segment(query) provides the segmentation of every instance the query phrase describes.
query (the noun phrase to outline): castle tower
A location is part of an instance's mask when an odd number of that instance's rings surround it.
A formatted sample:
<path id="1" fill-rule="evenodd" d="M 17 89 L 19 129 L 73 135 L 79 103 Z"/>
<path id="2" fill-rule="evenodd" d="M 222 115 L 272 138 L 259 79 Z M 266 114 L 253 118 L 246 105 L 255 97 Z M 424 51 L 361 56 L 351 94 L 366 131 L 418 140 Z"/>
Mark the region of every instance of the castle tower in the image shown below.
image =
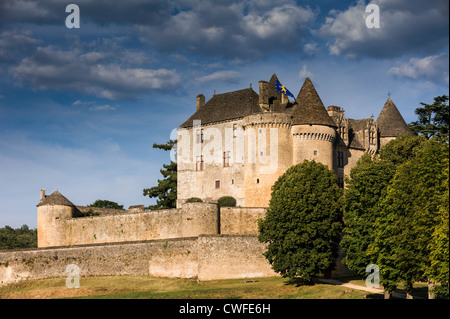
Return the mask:
<path id="1" fill-rule="evenodd" d="M 62 220 L 72 218 L 74 214 L 75 208 L 74 204 L 72 203 L 57 190 L 47 197 L 42 189 L 40 202 L 37 206 L 37 219 L 38 241 L 38 247 L 61 246 L 68 245 L 65 241 L 65 235 L 68 229 L 64 229 L 64 223 L 61 223 Z"/>
<path id="2" fill-rule="evenodd" d="M 334 169 L 334 144 L 336 136 L 336 126 L 324 106 L 310 79 L 306 78 L 304 83 L 297 97 L 297 104 L 292 113 L 292 126 L 293 150 L 293 166 L 306 160 L 314 160 L 328 166 L 330 169 Z"/>
<path id="3" fill-rule="evenodd" d="M 376 121 L 376 125 L 379 131 L 380 147 L 384 146 L 385 144 L 399 136 L 407 133 L 411 134 L 411 132 L 403 118 L 391 98 L 388 98 Z"/>

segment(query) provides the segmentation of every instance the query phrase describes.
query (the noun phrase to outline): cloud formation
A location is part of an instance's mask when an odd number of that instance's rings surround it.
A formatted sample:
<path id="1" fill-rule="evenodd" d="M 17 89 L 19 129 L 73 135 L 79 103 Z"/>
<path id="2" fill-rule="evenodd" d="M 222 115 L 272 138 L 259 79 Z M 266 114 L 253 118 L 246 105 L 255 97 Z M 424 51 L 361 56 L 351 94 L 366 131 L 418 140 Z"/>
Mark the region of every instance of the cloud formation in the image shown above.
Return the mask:
<path id="1" fill-rule="evenodd" d="M 378 5 L 380 12 L 380 28 L 367 28 L 365 20 L 369 13 L 365 13 L 366 7 L 365 1 L 359 0 L 355 5 L 351 5 L 347 10 L 343 11 L 332 10 L 324 23 L 316 33 L 322 37 L 328 39 L 329 52 L 334 55 L 341 55 L 355 58 L 366 57 L 384 58 L 401 56 L 406 53 L 430 53 L 443 48 L 448 45 L 449 11 L 449 2 L 445 0 L 432 0 L 428 1 L 416 0 L 374 0 L 369 2 Z"/>
<path id="2" fill-rule="evenodd" d="M 158 90 L 167 91 L 172 89 L 178 84 L 180 79 L 176 71 L 162 68 L 158 69 L 123 67 L 118 62 L 108 63 L 108 53 L 95 51 L 85 52 L 79 49 L 71 50 L 63 50 L 56 46 L 37 47 L 35 54 L 23 59 L 16 65 L 10 68 L 11 75 L 18 81 L 26 84 L 36 90 L 67 90 L 114 100 L 131 98 L 138 94 L 143 94 L 152 90 Z"/>
<path id="3" fill-rule="evenodd" d="M 405 78 L 427 80 L 440 85 L 449 85 L 449 53 L 441 53 L 443 54 L 429 56 L 422 58 L 411 58 L 407 63 L 403 63 L 398 66 L 393 67 L 389 70 L 389 74 Z"/>

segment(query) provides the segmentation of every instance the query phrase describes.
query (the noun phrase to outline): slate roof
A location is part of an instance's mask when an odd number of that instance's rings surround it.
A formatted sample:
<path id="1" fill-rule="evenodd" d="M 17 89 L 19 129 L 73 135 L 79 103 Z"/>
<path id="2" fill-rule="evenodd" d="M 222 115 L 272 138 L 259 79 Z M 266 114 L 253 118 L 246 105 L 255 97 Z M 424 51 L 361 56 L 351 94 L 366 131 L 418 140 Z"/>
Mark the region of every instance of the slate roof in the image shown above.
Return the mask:
<path id="1" fill-rule="evenodd" d="M 389 97 L 386 102 L 377 119 L 376 123 L 379 129 L 381 137 L 396 137 L 403 134 L 411 132 L 399 111 L 392 100 Z"/>
<path id="2" fill-rule="evenodd" d="M 242 118 L 251 114 L 263 112 L 259 106 L 259 95 L 251 88 L 215 95 L 186 121 L 179 127 L 185 128 L 193 126 L 193 120 L 200 120 L 202 125 L 223 121 Z"/>
<path id="3" fill-rule="evenodd" d="M 56 191 L 52 193 L 52 194 L 45 197 L 37 206 L 50 205 L 59 205 L 72 206 L 76 206 L 65 197 L 57 190 Z"/>
<path id="4" fill-rule="evenodd" d="M 305 124 L 322 125 L 336 127 L 335 123 L 328 114 L 326 110 L 324 105 L 321 100 L 310 79 L 306 78 L 302 87 L 297 97 L 297 105 L 293 111 L 293 116 L 292 125 L 301 125 Z"/>

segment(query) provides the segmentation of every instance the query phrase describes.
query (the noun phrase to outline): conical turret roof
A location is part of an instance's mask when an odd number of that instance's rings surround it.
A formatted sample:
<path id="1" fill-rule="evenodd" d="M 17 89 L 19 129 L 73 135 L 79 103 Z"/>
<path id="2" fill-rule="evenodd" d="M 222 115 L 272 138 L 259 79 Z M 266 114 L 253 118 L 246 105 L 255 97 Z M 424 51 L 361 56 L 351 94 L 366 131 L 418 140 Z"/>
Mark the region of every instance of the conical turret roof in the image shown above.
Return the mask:
<path id="1" fill-rule="evenodd" d="M 376 123 L 380 131 L 380 137 L 396 137 L 403 134 L 411 132 L 402 116 L 395 105 L 390 97 L 386 102 L 377 119 Z"/>
<path id="2" fill-rule="evenodd" d="M 292 125 L 303 125 L 307 124 L 318 125 L 322 125 L 336 127 L 336 125 L 328 114 L 319 96 L 310 79 L 307 77 L 304 82 L 302 87 L 297 97 L 297 105 L 293 112 L 293 116 Z"/>
<path id="3" fill-rule="evenodd" d="M 47 196 L 43 199 L 41 201 L 37 206 L 50 205 L 58 205 L 73 206 L 75 205 L 71 202 L 65 197 L 57 190 L 56 191 L 51 194 L 52 195 Z"/>

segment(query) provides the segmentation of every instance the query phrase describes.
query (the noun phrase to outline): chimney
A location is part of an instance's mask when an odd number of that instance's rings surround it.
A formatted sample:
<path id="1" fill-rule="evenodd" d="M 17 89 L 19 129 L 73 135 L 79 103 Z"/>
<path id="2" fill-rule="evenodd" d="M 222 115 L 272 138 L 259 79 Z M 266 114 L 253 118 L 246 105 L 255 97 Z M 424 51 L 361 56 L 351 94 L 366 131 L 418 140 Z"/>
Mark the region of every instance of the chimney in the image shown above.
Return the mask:
<path id="1" fill-rule="evenodd" d="M 41 202 L 44 198 L 45 200 L 45 189 L 41 189 L 40 194 L 40 200 Z"/>
<path id="2" fill-rule="evenodd" d="M 268 82 L 266 81 L 259 81 L 259 101 L 260 107 L 267 107 L 269 106 L 268 95 Z"/>
<path id="3" fill-rule="evenodd" d="M 196 111 L 197 111 L 202 107 L 205 105 L 205 96 L 203 94 L 199 94 L 198 96 L 197 94 L 196 101 Z"/>

